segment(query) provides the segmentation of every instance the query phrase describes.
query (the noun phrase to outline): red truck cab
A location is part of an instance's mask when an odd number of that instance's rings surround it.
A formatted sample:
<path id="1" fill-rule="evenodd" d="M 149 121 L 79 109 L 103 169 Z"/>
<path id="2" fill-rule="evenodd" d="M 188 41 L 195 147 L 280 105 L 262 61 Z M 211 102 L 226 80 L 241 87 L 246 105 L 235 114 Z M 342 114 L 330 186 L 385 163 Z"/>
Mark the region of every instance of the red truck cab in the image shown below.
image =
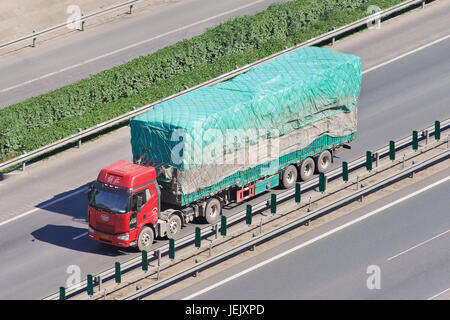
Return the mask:
<path id="1" fill-rule="evenodd" d="M 120 247 L 138 246 L 141 250 L 151 246 L 155 235 L 155 228 L 160 210 L 160 192 L 156 177 L 155 168 L 141 166 L 121 160 L 102 169 L 96 181 L 89 189 L 89 198 L 88 217 L 89 225 L 88 234 L 91 239 L 104 243 Z"/>

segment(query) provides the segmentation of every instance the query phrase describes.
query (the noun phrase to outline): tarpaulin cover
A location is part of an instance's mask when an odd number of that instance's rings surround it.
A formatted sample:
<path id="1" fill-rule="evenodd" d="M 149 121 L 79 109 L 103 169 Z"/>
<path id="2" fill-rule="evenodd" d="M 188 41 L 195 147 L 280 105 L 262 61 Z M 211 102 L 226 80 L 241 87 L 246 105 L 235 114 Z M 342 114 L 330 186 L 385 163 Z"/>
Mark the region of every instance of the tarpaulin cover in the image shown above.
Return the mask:
<path id="1" fill-rule="evenodd" d="M 361 85 L 361 65 L 359 57 L 322 48 L 307 47 L 292 51 L 260 65 L 227 81 L 208 87 L 201 88 L 167 101 L 155 105 L 153 109 L 135 118 L 130 121 L 133 158 L 146 165 L 152 165 L 157 168 L 161 181 L 169 181 L 175 195 L 184 195 L 195 192 L 218 183 L 231 174 L 250 168 L 267 160 L 267 156 L 252 162 L 235 161 L 222 166 L 224 156 L 231 158 L 242 158 L 244 152 L 252 154 L 259 151 L 261 146 L 276 141 L 279 151 L 278 156 L 282 156 L 295 149 L 296 144 L 300 150 L 320 136 L 325 134 L 331 137 L 347 136 L 356 132 L 356 107 Z M 291 138 L 288 147 L 280 137 L 288 134 L 297 137 L 293 146 Z"/>

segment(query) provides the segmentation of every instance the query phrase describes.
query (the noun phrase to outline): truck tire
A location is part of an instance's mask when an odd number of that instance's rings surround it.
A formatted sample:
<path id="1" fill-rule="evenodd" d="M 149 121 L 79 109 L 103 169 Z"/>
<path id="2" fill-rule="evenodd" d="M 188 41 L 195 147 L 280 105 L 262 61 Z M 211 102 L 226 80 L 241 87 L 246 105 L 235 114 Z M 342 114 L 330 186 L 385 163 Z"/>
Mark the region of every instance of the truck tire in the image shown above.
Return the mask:
<path id="1" fill-rule="evenodd" d="M 221 215 L 221 205 L 220 201 L 216 198 L 211 198 L 207 200 L 204 213 L 204 217 L 207 223 L 212 224 L 218 221 Z"/>
<path id="2" fill-rule="evenodd" d="M 141 252 L 142 251 L 144 250 L 149 251 L 153 243 L 154 237 L 154 233 L 153 229 L 147 226 L 144 226 L 140 232 L 138 239 L 138 248 Z"/>
<path id="3" fill-rule="evenodd" d="M 301 163 L 300 168 L 300 177 L 302 181 L 306 181 L 310 179 L 314 176 L 315 167 L 315 163 L 313 159 L 310 157 L 308 157 Z"/>
<path id="4" fill-rule="evenodd" d="M 325 150 L 320 153 L 320 154 L 316 159 L 316 169 L 318 173 L 323 173 L 327 171 L 330 167 L 332 162 L 332 156 L 330 151 L 326 150 Z"/>
<path id="5" fill-rule="evenodd" d="M 290 165 L 283 171 L 282 178 L 282 186 L 286 189 L 292 188 L 295 184 L 297 180 L 297 169 L 294 165 Z"/>
<path id="6" fill-rule="evenodd" d="M 166 233 L 168 238 L 171 239 L 178 235 L 179 231 L 180 233 L 182 223 L 180 217 L 176 214 L 172 214 L 168 220 L 167 223 L 167 228 Z"/>

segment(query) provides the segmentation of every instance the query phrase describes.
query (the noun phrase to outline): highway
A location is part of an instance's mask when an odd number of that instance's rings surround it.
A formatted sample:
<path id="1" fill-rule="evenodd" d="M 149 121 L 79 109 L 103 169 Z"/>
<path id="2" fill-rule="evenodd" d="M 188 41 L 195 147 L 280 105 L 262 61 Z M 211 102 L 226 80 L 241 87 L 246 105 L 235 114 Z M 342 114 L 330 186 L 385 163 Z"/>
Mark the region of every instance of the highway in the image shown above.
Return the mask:
<path id="1" fill-rule="evenodd" d="M 95 273 L 112 267 L 115 261 L 125 261 L 138 254 L 131 249 L 122 251 L 107 248 L 90 241 L 84 236 L 86 229 L 87 200 L 83 191 L 88 183 L 96 178 L 100 168 L 118 159 L 132 160 L 129 142 L 129 128 L 125 127 L 82 146 L 80 150 L 75 148 L 27 168 L 25 173 L 14 173 L 0 184 L 0 244 L 0 299 L 27 298 L 41 298 L 56 291 L 69 277 L 66 269 L 73 264 L 80 267 L 82 280 L 89 273 Z M 350 161 L 359 156 L 367 149 L 375 149 L 384 145 L 391 139 L 396 139 L 409 134 L 414 129 L 419 129 L 432 124 L 434 120 L 450 117 L 450 95 L 448 91 L 450 84 L 450 38 L 444 38 L 448 33 L 450 22 L 442 23 L 441 16 L 450 15 L 450 5 L 447 1 L 431 4 L 426 10 L 418 10 L 390 21 L 378 31 L 383 32 L 385 36 L 380 38 L 371 30 L 365 31 L 338 42 L 334 48 L 361 56 L 365 70 L 430 42 L 441 39 L 438 43 L 406 56 L 387 65 L 364 74 L 358 117 L 358 141 L 353 144 L 352 150 L 343 153 L 340 160 Z M 402 42 L 395 39 L 406 37 L 411 49 L 402 50 Z M 409 27 L 412 20 L 420 32 L 411 34 Z M 182 232 L 192 231 L 192 226 Z M 423 36 L 428 31 L 428 38 Z M 367 38 L 375 40 L 367 42 Z"/>
<path id="2" fill-rule="evenodd" d="M 0 77 L 0 107 L 4 107 L 47 92 L 85 78 L 91 75 L 124 63 L 140 56 L 146 55 L 166 46 L 202 33 L 209 28 L 232 17 L 259 12 L 275 2 L 284 2 L 288 0 L 229 0 L 225 1 L 195 0 L 185 0 L 180 2 L 153 9 L 142 14 L 121 17 L 106 25 L 97 26 L 93 28 L 89 27 L 90 21 L 86 22 L 85 32 L 72 32 L 59 41 L 48 41 L 42 45 L 38 45 L 34 48 L 26 48 L 0 59 L 0 74 L 8 74 L 8 77 Z M 61 17 L 62 22 L 68 17 Z"/>
<path id="3" fill-rule="evenodd" d="M 354 299 L 395 299 L 422 300 L 430 298 L 450 287 L 450 199 L 450 168 L 359 209 L 346 216 L 321 226 L 316 230 L 300 236 L 237 265 L 167 298 L 168 299 L 237 300 L 252 298 L 257 300 L 338 299 L 343 300 Z M 445 181 L 410 198 L 356 223 L 334 232 L 335 229 L 390 203 L 445 179 Z M 325 238 L 314 241 L 317 234 L 328 234 Z M 261 265 L 257 269 L 247 272 L 248 268 Z M 279 258 L 266 264 L 265 262 L 279 256 Z M 301 246 L 309 241 L 309 245 Z"/>

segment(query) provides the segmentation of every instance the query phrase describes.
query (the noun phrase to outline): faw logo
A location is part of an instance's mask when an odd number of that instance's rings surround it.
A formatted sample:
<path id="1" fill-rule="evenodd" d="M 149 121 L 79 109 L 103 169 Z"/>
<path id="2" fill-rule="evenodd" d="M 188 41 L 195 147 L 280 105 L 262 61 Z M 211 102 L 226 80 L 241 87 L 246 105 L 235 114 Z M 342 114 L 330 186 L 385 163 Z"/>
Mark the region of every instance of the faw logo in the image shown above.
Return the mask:
<path id="1" fill-rule="evenodd" d="M 102 213 L 101 218 L 104 222 L 108 222 L 110 219 L 108 215 L 104 214 L 103 215 Z"/>
<path id="2" fill-rule="evenodd" d="M 115 184 L 115 185 L 119 184 L 121 179 L 119 178 L 121 177 L 112 176 L 108 176 L 107 181 L 107 183 L 111 184 Z"/>

